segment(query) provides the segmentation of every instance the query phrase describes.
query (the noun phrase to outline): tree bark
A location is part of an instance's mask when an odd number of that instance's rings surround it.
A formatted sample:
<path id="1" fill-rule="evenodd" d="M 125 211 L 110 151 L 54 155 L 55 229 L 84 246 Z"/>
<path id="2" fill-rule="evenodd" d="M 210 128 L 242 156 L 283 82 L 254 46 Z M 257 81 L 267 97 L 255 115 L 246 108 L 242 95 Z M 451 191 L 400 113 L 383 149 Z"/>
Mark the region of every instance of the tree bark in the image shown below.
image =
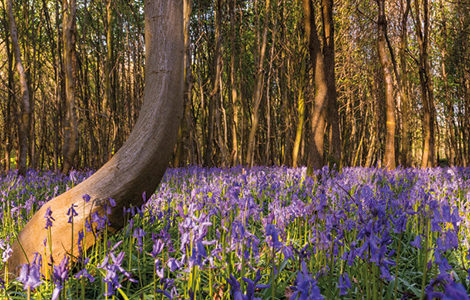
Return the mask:
<path id="1" fill-rule="evenodd" d="M 74 165 L 74 161 L 78 152 L 78 123 L 76 111 L 76 105 L 74 79 L 75 71 L 74 73 L 75 65 L 74 67 L 76 18 L 76 0 L 63 0 L 63 33 L 64 55 L 65 85 L 65 94 L 66 114 L 64 130 L 63 157 L 63 162 L 62 173 L 67 174 Z"/>
<path id="2" fill-rule="evenodd" d="M 44 215 L 47 209 L 51 208 L 55 222 L 51 228 L 52 242 L 52 258 L 55 264 L 59 263 L 66 254 L 71 252 L 78 253 L 77 244 L 71 244 L 71 234 L 76 242 L 79 231 L 83 228 L 85 221 L 95 212 L 103 213 L 109 198 L 113 198 L 117 203 L 109 216 L 112 230 L 116 230 L 124 226 L 123 207 L 142 204 L 142 192 L 150 195 L 154 192 L 165 171 L 175 143 L 177 130 L 182 116 L 183 90 L 184 77 L 183 66 L 184 41 L 183 36 L 183 0 L 168 0 L 155 1 L 145 0 L 146 50 L 144 102 L 137 122 L 127 141 L 114 157 L 93 175 L 85 181 L 43 205 L 22 230 L 13 246 L 13 253 L 8 262 L 10 271 L 17 272 L 20 265 L 32 260 L 35 252 L 44 253 L 43 239 L 48 235 L 44 227 Z M 79 215 L 74 218 L 73 233 L 71 224 L 67 223 L 68 217 L 66 213 L 73 203 L 78 206 L 75 208 Z M 84 242 L 86 248 L 96 241 L 88 236 Z M 93 200 L 85 203 L 82 197 L 87 193 Z M 25 252 L 20 249 L 20 244 Z M 48 264 L 43 262 L 43 267 Z"/>
<path id="3" fill-rule="evenodd" d="M 395 101 L 393 93 L 393 83 L 390 58 L 388 56 L 386 50 L 387 23 L 385 13 L 385 0 L 377 0 L 378 8 L 378 33 L 379 35 L 377 44 L 378 46 L 378 52 L 384 78 L 385 90 L 386 127 L 385 142 L 385 149 L 383 166 L 388 169 L 393 169 L 396 167 L 395 156 Z"/>
<path id="4" fill-rule="evenodd" d="M 408 18 L 411 6 L 410 1 L 412 0 L 405 0 L 406 4 L 403 10 L 403 0 L 400 0 L 401 5 L 402 15 L 401 21 L 400 44 L 399 52 L 400 60 L 400 70 L 399 79 L 400 83 L 401 111 L 402 126 L 401 137 L 401 144 L 400 159 L 402 167 L 409 167 L 411 162 L 411 157 L 410 116 L 410 108 L 411 110 L 410 99 L 408 93 L 408 84 L 406 54 L 408 46 L 407 28 Z"/>
<path id="5" fill-rule="evenodd" d="M 302 89 L 299 91 L 298 102 L 298 106 L 297 110 L 298 116 L 298 121 L 297 123 L 295 139 L 293 148 L 292 159 L 292 165 L 295 169 L 298 165 L 298 158 L 301 141 L 304 124 L 305 116 L 305 107 L 304 94 L 303 96 L 304 91 Z"/>
<path id="6" fill-rule="evenodd" d="M 11 0 L 7 0 L 7 7 L 10 26 L 10 34 L 12 41 L 16 64 L 16 68 L 19 75 L 21 92 L 20 113 L 21 117 L 18 128 L 18 136 L 19 154 L 17 164 L 18 172 L 23 175 L 26 173 L 28 152 L 30 140 L 31 109 L 31 102 L 29 85 L 25 70 L 22 61 L 20 47 L 18 41 L 17 27 L 13 13 L 12 2 Z"/>
<path id="7" fill-rule="evenodd" d="M 328 101 L 328 92 L 327 73 L 325 67 L 324 55 L 323 56 L 315 22 L 314 6 L 312 0 L 303 0 L 304 23 L 310 57 L 310 73 L 313 73 L 314 79 L 315 92 L 313 102 L 313 110 L 311 116 L 311 138 L 309 156 L 308 154 L 307 172 L 310 173 L 315 169 L 319 169 L 323 167 L 324 163 L 324 134 L 326 123 L 326 112 Z M 313 92 L 311 88 L 307 93 L 307 97 L 312 98 Z"/>
<path id="8" fill-rule="evenodd" d="M 264 75 L 264 63 L 266 51 L 267 41 L 267 37 L 269 22 L 270 4 L 270 0 L 266 0 L 266 4 L 264 26 L 261 43 L 257 43 L 258 50 L 257 59 L 257 65 L 255 79 L 255 84 L 253 98 L 253 108 L 251 116 L 251 125 L 249 133 L 248 141 L 248 145 L 245 164 L 249 166 L 253 166 L 254 162 L 254 154 L 256 133 L 258 128 L 259 118 L 259 110 L 261 103 L 263 93 L 262 91 L 263 89 L 265 76 Z M 258 30 L 259 31 L 260 24 L 259 23 Z"/>
<path id="9" fill-rule="evenodd" d="M 333 0 L 322 0 L 322 12 L 324 28 L 323 31 L 323 49 L 327 83 L 328 91 L 327 116 L 327 120 L 329 128 L 329 146 L 328 148 L 329 152 L 328 156 L 332 166 L 340 167 L 341 161 L 342 147 L 339 126 L 338 108 L 336 87 L 335 64 L 334 26 L 333 15 Z"/>
<path id="10" fill-rule="evenodd" d="M 230 0 L 229 6 L 230 10 L 230 41 L 231 45 L 230 62 L 230 76 L 231 94 L 230 94 L 232 105 L 232 112 L 233 112 L 231 129 L 232 133 L 232 165 L 237 166 L 241 161 L 241 153 L 238 148 L 239 148 L 238 141 L 238 113 L 239 109 L 237 85 L 236 80 L 237 53 L 236 46 L 236 24 L 238 24 L 235 16 L 236 0 Z"/>
<path id="11" fill-rule="evenodd" d="M 415 24 L 419 49 L 419 75 L 423 106 L 423 148 L 421 164 L 421 168 L 431 167 L 435 165 L 436 156 L 435 155 L 435 115 L 433 91 L 431 79 L 430 67 L 428 55 L 429 41 L 429 5 L 428 0 L 423 0 L 423 5 L 422 9 L 423 17 L 423 23 L 421 23 L 421 17 L 420 0 L 415 0 Z"/>

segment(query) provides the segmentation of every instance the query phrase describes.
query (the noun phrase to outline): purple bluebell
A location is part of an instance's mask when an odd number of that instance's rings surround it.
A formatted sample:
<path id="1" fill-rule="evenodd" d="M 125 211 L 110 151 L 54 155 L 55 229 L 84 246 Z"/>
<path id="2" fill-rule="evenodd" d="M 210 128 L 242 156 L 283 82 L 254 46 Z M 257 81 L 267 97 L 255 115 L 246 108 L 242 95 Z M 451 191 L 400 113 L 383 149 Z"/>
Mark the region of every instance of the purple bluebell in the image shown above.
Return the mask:
<path id="1" fill-rule="evenodd" d="M 74 208 L 78 206 L 74 204 L 72 204 L 70 208 L 69 208 L 67 212 L 67 216 L 69 216 L 68 223 L 72 223 L 73 222 L 73 218 L 77 216 L 78 216 L 78 214 Z"/>
<path id="2" fill-rule="evenodd" d="M 317 282 L 308 271 L 305 261 L 302 261 L 301 265 L 301 269 L 298 273 L 295 281 L 295 285 L 291 287 L 294 292 L 289 299 L 293 300 L 295 299 L 310 300 L 322 300 L 325 298 L 321 294 L 318 285 L 317 287 Z"/>
<path id="3" fill-rule="evenodd" d="M 10 246 L 7 242 L 1 239 L 0 240 L 0 249 L 2 252 L 2 254 L 1 259 L 3 263 L 7 262 L 11 255 L 12 255 L 13 251 Z"/>
<path id="4" fill-rule="evenodd" d="M 244 297 L 244 296 L 241 290 L 241 286 L 240 284 L 235 277 L 231 274 L 230 273 L 230 278 L 227 278 L 227 282 L 230 284 L 231 288 L 230 292 L 233 300 L 245 300 Z"/>
<path id="5" fill-rule="evenodd" d="M 61 290 L 63 289 L 64 283 L 68 279 L 69 275 L 69 256 L 65 256 L 61 262 L 58 266 L 53 265 L 53 279 L 55 286 L 54 290 L 53 291 L 51 300 L 55 300 L 58 299 Z"/>
<path id="6" fill-rule="evenodd" d="M 19 277 L 16 279 L 19 281 L 23 284 L 24 290 L 29 290 L 27 289 L 33 290 L 42 284 L 40 269 L 41 256 L 37 254 L 36 253 L 33 263 L 29 264 L 24 264 L 22 265 Z"/>
<path id="7" fill-rule="evenodd" d="M 137 248 L 140 254 L 142 252 L 143 248 L 143 238 L 146 234 L 146 233 L 143 229 L 139 227 L 134 230 L 133 237 L 136 238 L 137 242 Z"/>
<path id="8" fill-rule="evenodd" d="M 173 272 L 174 272 L 180 268 L 180 264 L 176 259 L 172 258 L 170 258 L 167 263 L 167 265 L 172 273 Z"/>
<path id="9" fill-rule="evenodd" d="M 421 249 L 421 235 L 417 235 L 413 241 L 411 242 L 410 243 L 411 246 Z"/>
<path id="10" fill-rule="evenodd" d="M 283 244 L 279 241 L 279 232 L 275 225 L 271 224 L 267 224 L 265 229 L 266 233 L 266 236 L 270 236 L 271 238 L 269 242 L 271 247 L 272 247 L 276 250 L 280 249 L 281 248 Z"/>
<path id="11" fill-rule="evenodd" d="M 91 283 L 95 281 L 95 279 L 88 271 L 86 267 L 89 261 L 89 258 L 86 258 L 83 263 L 83 269 L 81 270 L 76 274 L 73 276 L 77 279 L 83 278 L 87 278 L 89 281 Z"/>
<path id="12" fill-rule="evenodd" d="M 261 300 L 261 298 L 255 297 L 255 291 L 258 289 L 265 289 L 270 287 L 270 285 L 262 284 L 258 284 L 262 277 L 259 270 L 258 270 L 256 274 L 256 277 L 254 281 L 245 277 L 241 278 L 247 283 L 246 289 L 247 293 L 246 291 L 245 299 L 250 300 Z"/>
<path id="13" fill-rule="evenodd" d="M 340 290 L 340 295 L 342 295 L 343 296 L 348 294 L 348 290 L 351 289 L 351 283 L 348 275 L 345 271 L 345 273 L 341 274 L 339 278 L 339 282 L 338 287 Z"/>
<path id="14" fill-rule="evenodd" d="M 82 196 L 84 197 L 82 197 L 86 204 L 87 203 L 91 200 L 91 199 L 90 195 L 86 194 L 84 195 Z"/>
<path id="15" fill-rule="evenodd" d="M 46 218 L 46 223 L 45 228 L 46 230 L 53 226 L 53 221 L 55 221 L 55 220 L 52 216 L 52 212 L 50 207 L 48 207 L 44 216 L 45 220 Z"/>

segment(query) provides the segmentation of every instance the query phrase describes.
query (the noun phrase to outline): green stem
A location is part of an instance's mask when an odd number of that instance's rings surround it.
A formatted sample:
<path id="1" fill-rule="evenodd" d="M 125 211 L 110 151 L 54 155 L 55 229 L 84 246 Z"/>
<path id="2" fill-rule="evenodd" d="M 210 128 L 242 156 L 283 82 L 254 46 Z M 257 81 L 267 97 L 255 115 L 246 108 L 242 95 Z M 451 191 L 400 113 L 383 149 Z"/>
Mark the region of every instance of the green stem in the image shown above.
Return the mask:
<path id="1" fill-rule="evenodd" d="M 424 256 L 423 271 L 422 283 L 421 290 L 421 299 L 425 299 L 426 297 L 425 293 L 424 293 L 426 285 L 427 277 L 427 271 L 428 253 L 429 245 L 428 245 L 430 230 L 430 220 L 428 217 L 426 220 L 426 230 Z"/>
<path id="2" fill-rule="evenodd" d="M 398 299 L 398 275 L 400 259 L 401 244 L 403 233 L 400 233 L 400 236 L 398 241 L 397 252 L 397 258 L 395 270 L 395 274 L 394 291 L 395 299 Z"/>

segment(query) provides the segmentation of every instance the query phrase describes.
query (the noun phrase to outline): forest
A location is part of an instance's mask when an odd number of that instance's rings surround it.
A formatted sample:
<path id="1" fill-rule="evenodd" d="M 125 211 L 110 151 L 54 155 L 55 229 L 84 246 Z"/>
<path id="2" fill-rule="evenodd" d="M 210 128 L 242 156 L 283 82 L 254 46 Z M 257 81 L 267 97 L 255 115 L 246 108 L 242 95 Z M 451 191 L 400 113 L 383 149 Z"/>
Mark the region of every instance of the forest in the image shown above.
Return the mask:
<path id="1" fill-rule="evenodd" d="M 309 1 L 273 0 L 266 1 L 203 0 L 190 3 L 185 20 L 185 93 L 184 112 L 172 161 L 172 166 L 307 165 L 309 149 L 317 149 L 315 168 L 323 165 L 409 167 L 447 165 L 467 166 L 470 162 L 470 46 L 470 4 L 466 1 L 424 0 L 315 2 L 308 6 Z M 143 1 L 78 1 L 72 15 L 67 15 L 59 1 L 13 1 L 11 14 L 3 0 L 1 11 L 0 60 L 1 160 L 3 168 L 68 170 L 88 168 L 97 169 L 107 161 L 125 141 L 135 123 L 142 100 L 145 53 Z M 325 66 L 314 69 L 319 60 Z M 16 26 L 10 29 L 12 17 Z M 326 86 L 326 95 L 320 95 Z"/>
<path id="2" fill-rule="evenodd" d="M 0 299 L 185 299 L 240 300 L 279 299 L 470 299 L 470 2 L 466 0 L 125 0 L 0 0 Z"/>

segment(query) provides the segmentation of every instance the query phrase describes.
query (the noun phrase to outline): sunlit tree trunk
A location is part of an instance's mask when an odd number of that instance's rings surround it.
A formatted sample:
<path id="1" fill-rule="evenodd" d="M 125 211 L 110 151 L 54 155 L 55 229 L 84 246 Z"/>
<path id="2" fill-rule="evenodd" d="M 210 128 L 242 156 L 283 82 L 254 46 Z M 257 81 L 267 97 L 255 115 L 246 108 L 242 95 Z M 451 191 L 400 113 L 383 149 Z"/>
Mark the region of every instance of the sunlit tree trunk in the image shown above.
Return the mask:
<path id="1" fill-rule="evenodd" d="M 237 68 L 237 56 L 238 52 L 237 49 L 236 36 L 238 27 L 236 27 L 238 21 L 236 17 L 236 0 L 230 0 L 229 6 L 230 10 L 230 41 L 231 45 L 230 62 L 230 76 L 231 94 L 230 94 L 232 106 L 232 125 L 231 129 L 232 133 L 232 165 L 238 165 L 241 161 L 241 151 L 239 151 L 238 138 L 239 105 L 238 100 L 238 94 L 236 78 Z"/>
<path id="2" fill-rule="evenodd" d="M 11 0 L 7 0 L 7 7 L 10 26 L 10 33 L 16 64 L 16 68 L 19 76 L 21 92 L 20 113 L 20 117 L 18 129 L 18 138 L 19 154 L 17 160 L 17 166 L 19 173 L 24 175 L 26 173 L 28 152 L 30 140 L 31 109 L 31 103 L 29 85 L 25 70 L 22 62 L 20 46 L 19 47 L 17 28 L 13 12 L 12 4 Z"/>
<path id="3" fill-rule="evenodd" d="M 377 0 L 378 8 L 378 53 L 384 79 L 385 88 L 386 120 L 385 149 L 383 166 L 388 169 L 392 169 L 396 168 L 395 155 L 395 101 L 393 93 L 393 83 L 391 66 L 391 62 L 386 50 L 386 42 L 387 22 L 385 12 L 385 0 Z"/>
<path id="4" fill-rule="evenodd" d="M 269 22 L 270 4 L 270 0 L 266 0 L 266 4 L 264 26 L 261 40 L 257 44 L 257 62 L 255 80 L 255 84 L 253 98 L 253 105 L 251 117 L 251 125 L 248 138 L 248 145 L 245 164 L 253 167 L 254 161 L 254 156 L 255 146 L 256 140 L 255 139 L 258 128 L 259 118 L 259 111 L 262 99 L 264 82 L 265 78 L 264 73 L 264 63 L 266 51 L 268 31 Z M 257 28 L 259 32 L 260 30 L 261 24 L 258 24 Z"/>
<path id="5" fill-rule="evenodd" d="M 435 114 L 433 90 L 432 86 L 429 59 L 429 20 L 429 5 L 428 0 L 423 0 L 422 9 L 421 10 L 420 0 L 415 0 L 415 25 L 419 51 L 419 73 L 421 92 L 423 107 L 423 149 L 421 163 L 421 167 L 425 168 L 434 166 L 436 158 L 435 155 Z M 421 12 L 423 16 L 423 22 L 421 19 Z"/>
<path id="6" fill-rule="evenodd" d="M 64 127 L 63 160 L 62 173 L 67 174 L 74 165 L 78 151 L 78 122 L 77 118 L 74 79 L 75 72 L 74 71 L 75 40 L 76 20 L 76 0 L 63 0 L 63 33 L 64 55 L 65 85 L 65 93 L 66 115 Z"/>
<path id="7" fill-rule="evenodd" d="M 298 107 L 297 111 L 298 115 L 298 119 L 294 143 L 292 157 L 292 165 L 294 168 L 298 166 L 298 160 L 299 152 L 304 124 L 305 116 L 305 105 L 304 94 L 303 96 L 304 91 L 300 89 L 298 99 Z"/>
<path id="8" fill-rule="evenodd" d="M 399 51 L 400 61 L 400 69 L 399 73 L 401 105 L 401 115 L 402 123 L 401 140 L 400 162 L 403 167 L 409 167 L 411 162 L 411 152 L 410 111 L 411 109 L 410 100 L 408 93 L 408 77 L 407 70 L 406 53 L 408 46 L 408 36 L 407 32 L 408 28 L 407 24 L 408 22 L 408 18 L 411 6 L 410 0 L 405 0 L 405 5 L 402 0 L 401 1 L 401 20 L 400 43 Z"/>

